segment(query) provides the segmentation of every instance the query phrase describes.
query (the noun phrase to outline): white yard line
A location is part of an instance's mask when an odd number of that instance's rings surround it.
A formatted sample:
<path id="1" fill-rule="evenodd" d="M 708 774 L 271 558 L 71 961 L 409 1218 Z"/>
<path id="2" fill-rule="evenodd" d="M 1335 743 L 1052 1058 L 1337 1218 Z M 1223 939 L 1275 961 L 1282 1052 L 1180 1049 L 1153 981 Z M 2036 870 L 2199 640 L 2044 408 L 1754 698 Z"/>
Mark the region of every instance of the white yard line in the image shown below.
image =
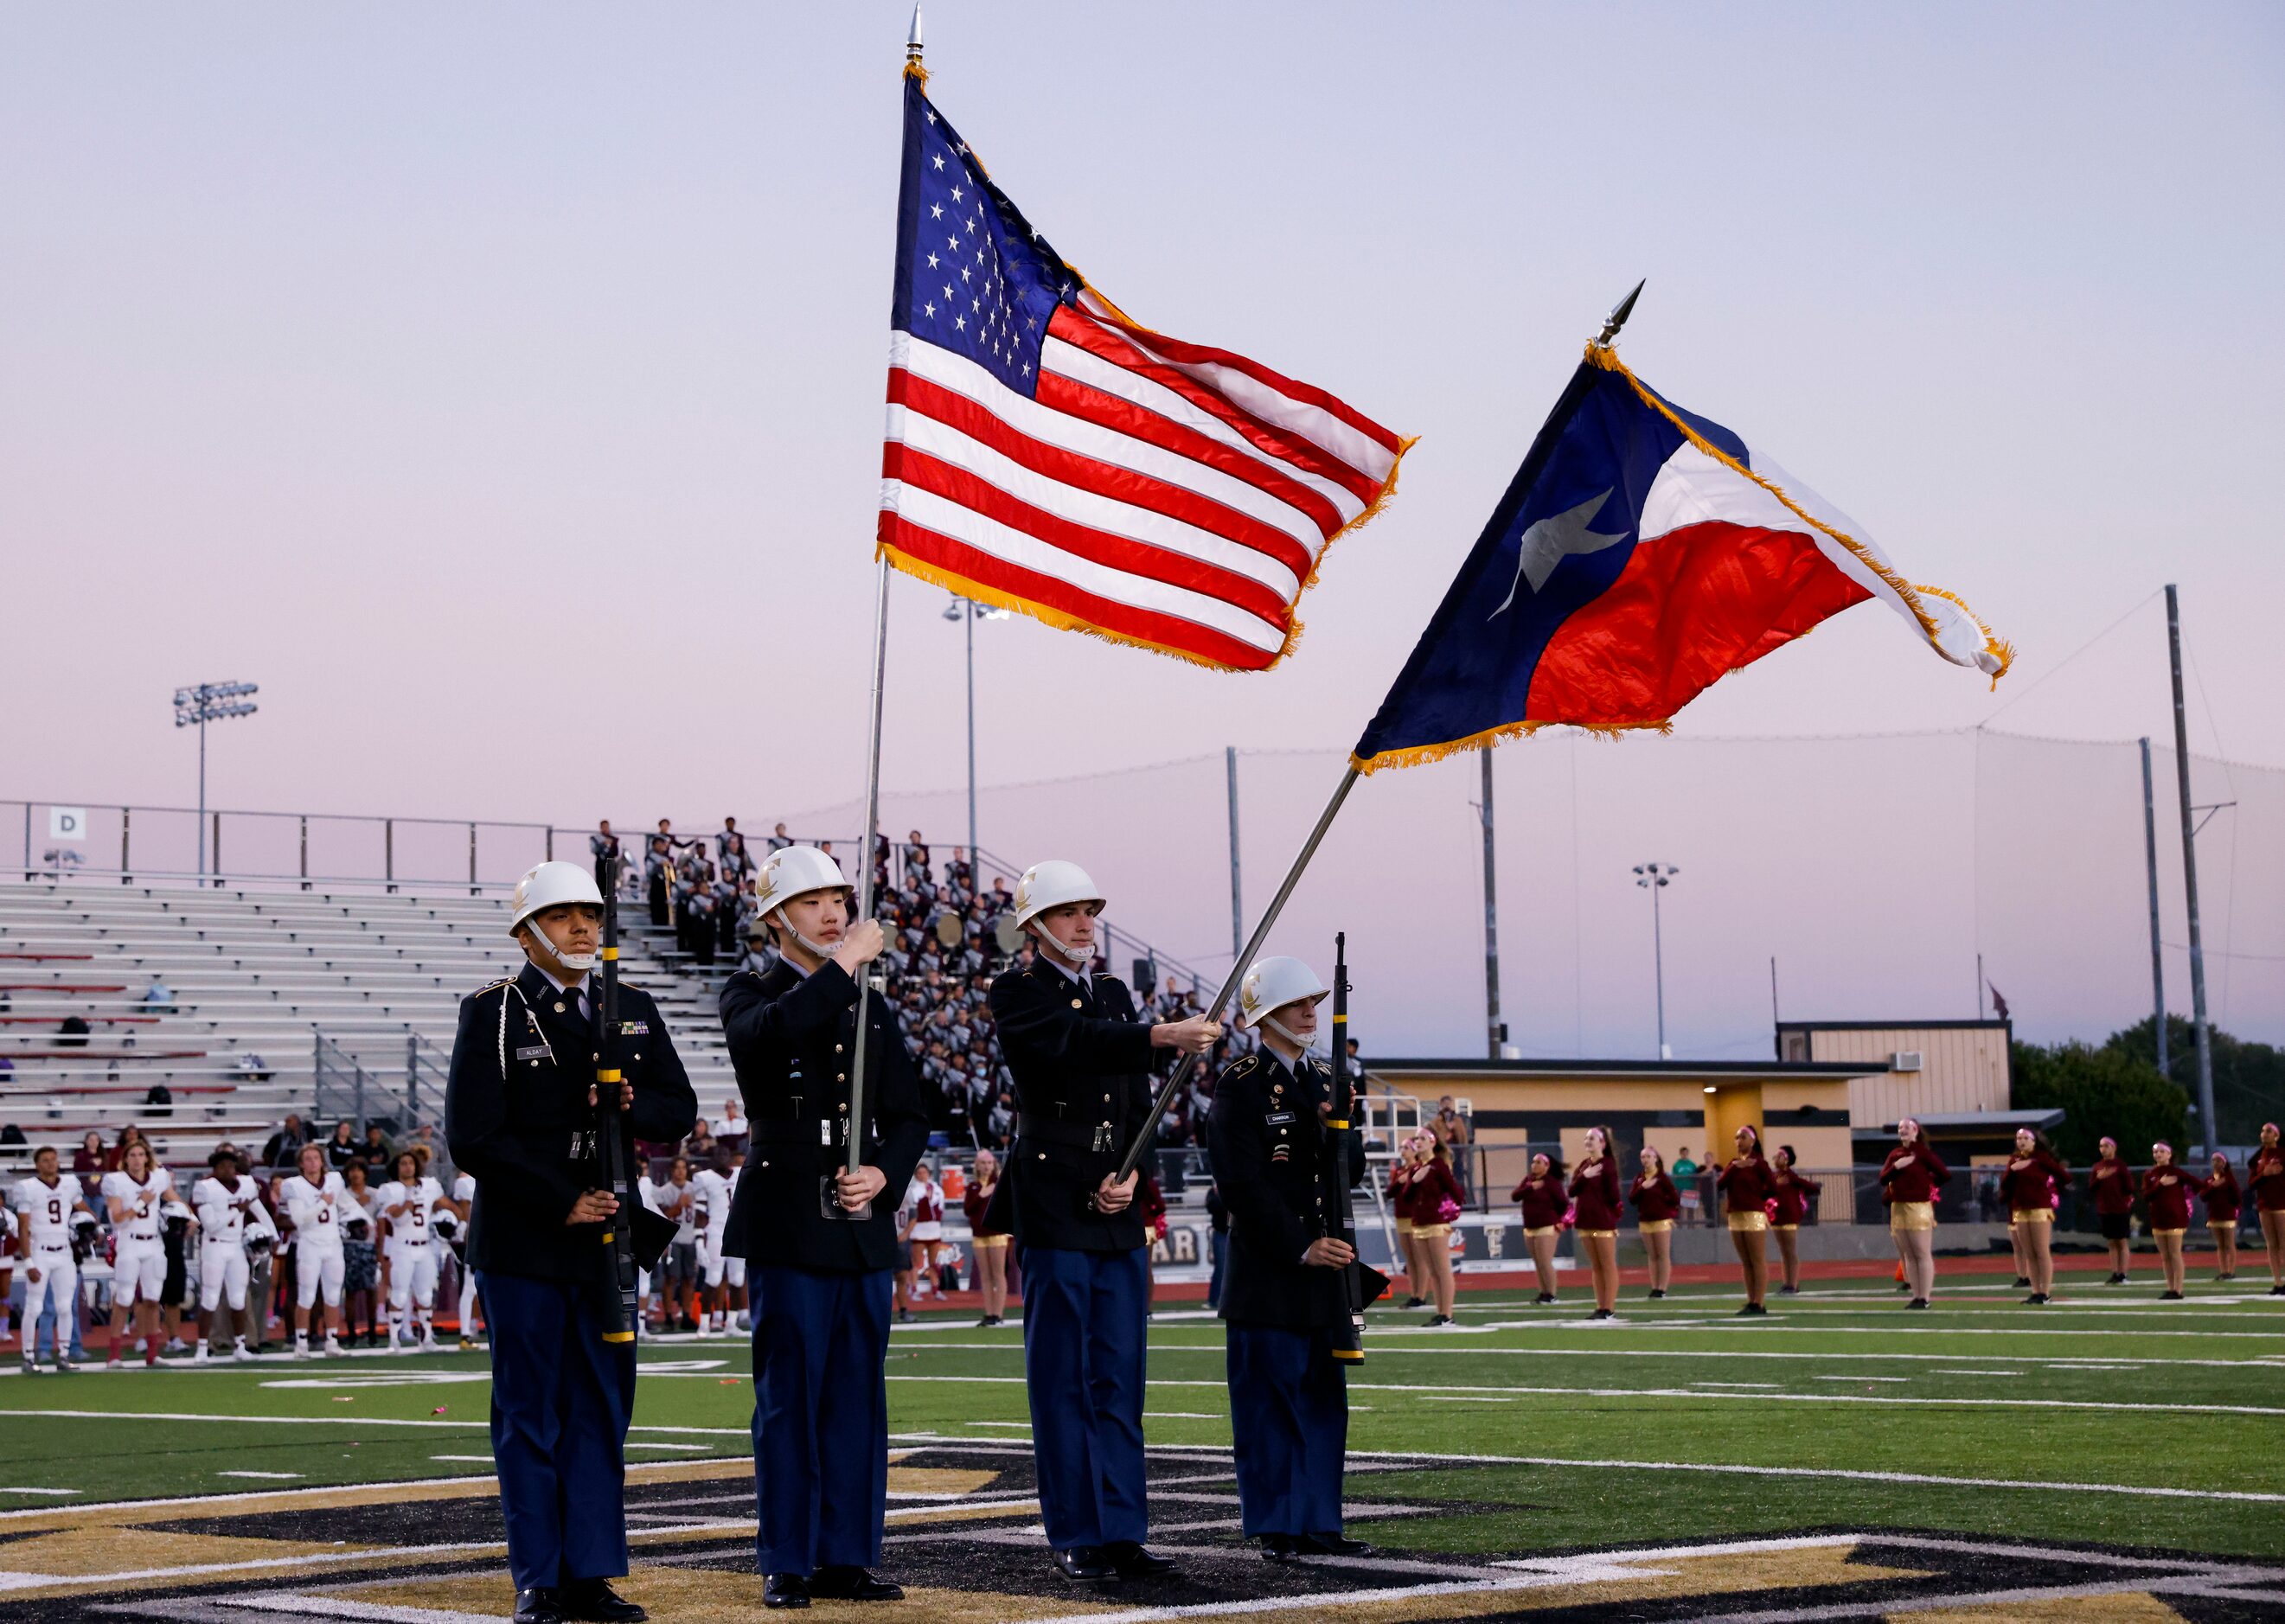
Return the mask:
<path id="1" fill-rule="evenodd" d="M 1391 1337 L 1404 1334 L 1368 1328 L 1368 1349 L 1394 1357 L 1443 1355 L 1547 1358 L 1651 1358 L 1936 1361 L 1971 1355 L 1960 1353 L 1888 1352 L 1873 1353 L 1714 1348 L 1508 1347 L 1475 1345 L 1388 1345 Z M 2155 1360 L 2078 1355 L 2011 1353 L 1997 1356 L 2063 1368 L 2142 1368 L 2155 1363 L 2219 1369 L 2261 1368 L 2285 1362 L 2279 1355 L 2256 1354 L 2239 1359 L 2171 1358 Z M 1222 1343 L 1152 1344 L 1150 1352 L 1153 1357 L 1173 1354 L 1224 1355 Z M 924 1345 L 912 1351 L 1021 1351 L 999 1345 L 943 1343 Z M 1958 1335 L 2109 1335 L 2114 1333 L 2036 1331 L 2005 1333 L 1959 1327 Z M 1888 1328 L 1811 1327 L 1818 1334 Z M 2222 1336 L 2235 1333 L 2157 1332 L 2134 1335 Z M 1896 1327 L 1898 1330 L 1942 1332 L 1943 1327 Z M 1661 1325 L 1629 1327 L 1667 1333 L 1678 1328 Z M 1724 1323 L 1724 1330 L 1749 1329 Z M 1549 1329 L 1543 1323 L 1521 1329 Z"/>

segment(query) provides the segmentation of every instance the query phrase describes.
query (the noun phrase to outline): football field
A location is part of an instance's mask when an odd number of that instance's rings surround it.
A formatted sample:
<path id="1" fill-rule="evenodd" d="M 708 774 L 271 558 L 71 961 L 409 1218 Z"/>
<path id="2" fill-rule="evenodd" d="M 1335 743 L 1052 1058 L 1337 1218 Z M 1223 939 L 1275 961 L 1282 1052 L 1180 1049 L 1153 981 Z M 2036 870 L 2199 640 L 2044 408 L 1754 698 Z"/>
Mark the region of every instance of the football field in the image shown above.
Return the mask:
<path id="1" fill-rule="evenodd" d="M 888 1366 L 894 1457 L 886 1570 L 912 1590 L 904 1619 L 1282 1617 L 2232 1619 L 2285 1616 L 2285 1302 L 2256 1280 L 2194 1285 L 2189 1302 L 2160 1304 L 2155 1280 L 2112 1289 L 2067 1275 L 2061 1302 L 2030 1310 L 2000 1277 L 1980 1276 L 1913 1314 L 1879 1276 L 1815 1282 L 1761 1320 L 1737 1319 L 1733 1291 L 1691 1286 L 1654 1305 L 1631 1289 L 1618 1322 L 1593 1323 L 1578 1300 L 1537 1309 L 1523 1291 L 1464 1295 L 1457 1329 L 1427 1330 L 1421 1313 L 1376 1311 L 1365 1363 L 1352 1373 L 1350 1531 L 1379 1547 L 1376 1557 L 1273 1568 L 1239 1544 L 1220 1323 L 1196 1308 L 1160 1311 L 1150 1334 L 1154 1543 L 1185 1559 L 1180 1575 L 1105 1591 L 1072 1589 L 1048 1571 L 1031 1492 L 1020 1331 L 946 1314 L 897 1330 Z M 510 1609 L 489 1471 L 483 1354 L 351 1357 L 0 1380 L 0 1620 L 297 1616 L 432 1620 L 504 1616 Z M 663 1620 L 761 1617 L 751 1560 L 748 1350 L 737 1338 L 648 1341 L 630 1455 L 636 1572 L 624 1589 Z"/>

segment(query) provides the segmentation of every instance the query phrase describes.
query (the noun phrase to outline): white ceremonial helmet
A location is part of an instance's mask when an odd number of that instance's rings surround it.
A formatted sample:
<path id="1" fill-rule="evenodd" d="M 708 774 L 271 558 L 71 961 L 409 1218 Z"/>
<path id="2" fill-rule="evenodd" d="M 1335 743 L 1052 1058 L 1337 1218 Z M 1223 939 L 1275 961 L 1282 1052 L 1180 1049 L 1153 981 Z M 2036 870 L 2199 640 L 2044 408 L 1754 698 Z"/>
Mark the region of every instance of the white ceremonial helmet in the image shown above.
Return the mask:
<path id="1" fill-rule="evenodd" d="M 605 904 L 590 869 L 581 865 L 562 861 L 544 861 L 527 871 L 518 881 L 514 890 L 509 935 L 514 936 L 533 915 L 556 906 L 585 904 L 601 909 Z"/>
<path id="2" fill-rule="evenodd" d="M 1085 871 L 1073 862 L 1051 859 L 1032 866 L 1020 878 L 1015 891 L 1016 924 L 1021 928 L 1042 912 L 1072 903 L 1092 902 L 1098 914 L 1105 905 L 1106 898 Z"/>
<path id="3" fill-rule="evenodd" d="M 852 908 L 854 890 L 833 857 L 809 844 L 793 844 L 773 851 L 762 864 L 757 877 L 757 921 L 764 921 L 787 902 L 813 891 L 834 889 L 852 893 Z"/>
<path id="4" fill-rule="evenodd" d="M 1329 996 L 1330 991 L 1305 961 L 1290 956 L 1269 956 L 1258 961 L 1250 968 L 1242 981 L 1239 992 L 1239 1013 L 1248 1025 L 1259 1024 L 1286 1005 L 1305 1000 L 1314 1005 Z"/>

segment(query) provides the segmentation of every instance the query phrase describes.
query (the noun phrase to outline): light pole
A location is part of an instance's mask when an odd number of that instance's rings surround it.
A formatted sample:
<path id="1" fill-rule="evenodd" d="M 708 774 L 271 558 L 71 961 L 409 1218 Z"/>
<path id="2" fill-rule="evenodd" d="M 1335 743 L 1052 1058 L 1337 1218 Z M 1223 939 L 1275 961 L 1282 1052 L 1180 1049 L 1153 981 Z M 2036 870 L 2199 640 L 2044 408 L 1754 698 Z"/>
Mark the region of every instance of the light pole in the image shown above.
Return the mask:
<path id="1" fill-rule="evenodd" d="M 1663 1060 L 1671 1058 L 1666 1038 L 1663 1007 L 1662 938 L 1659 893 L 1678 875 L 1679 868 L 1674 865 L 1652 862 L 1634 867 L 1636 883 L 1650 891 L 1653 906 L 1654 969 L 1656 991 L 1657 1030 L 1660 1059 Z"/>
<path id="2" fill-rule="evenodd" d="M 206 726 L 208 722 L 255 714 L 259 708 L 249 700 L 258 690 L 257 684 L 230 682 L 177 688 L 174 696 L 175 724 L 178 728 L 195 725 L 199 728 L 198 873 L 203 883 L 207 859 L 206 781 Z"/>
<path id="3" fill-rule="evenodd" d="M 968 841 L 972 882 L 980 892 L 982 886 L 982 866 L 978 846 L 975 687 L 973 626 L 977 620 L 1001 620 L 1010 617 L 1010 611 L 981 604 L 955 595 L 942 613 L 945 620 L 964 622 L 966 655 Z"/>

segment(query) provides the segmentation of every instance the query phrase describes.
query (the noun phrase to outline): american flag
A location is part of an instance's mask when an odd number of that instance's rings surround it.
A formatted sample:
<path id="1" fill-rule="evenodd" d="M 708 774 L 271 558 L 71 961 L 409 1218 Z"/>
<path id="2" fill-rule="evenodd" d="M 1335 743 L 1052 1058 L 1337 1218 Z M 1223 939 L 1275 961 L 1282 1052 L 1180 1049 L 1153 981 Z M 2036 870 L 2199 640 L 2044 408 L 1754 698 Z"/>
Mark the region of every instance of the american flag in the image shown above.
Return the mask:
<path id="1" fill-rule="evenodd" d="M 1392 490 L 1407 442 L 1331 396 L 1229 352 L 1178 341 L 1133 325 L 1051 249 L 908 75 L 880 545 L 894 566 L 975 600 L 1223 669 L 1268 670 L 1291 648 L 1300 629 L 1293 609 L 1331 538 L 1371 515 Z"/>

